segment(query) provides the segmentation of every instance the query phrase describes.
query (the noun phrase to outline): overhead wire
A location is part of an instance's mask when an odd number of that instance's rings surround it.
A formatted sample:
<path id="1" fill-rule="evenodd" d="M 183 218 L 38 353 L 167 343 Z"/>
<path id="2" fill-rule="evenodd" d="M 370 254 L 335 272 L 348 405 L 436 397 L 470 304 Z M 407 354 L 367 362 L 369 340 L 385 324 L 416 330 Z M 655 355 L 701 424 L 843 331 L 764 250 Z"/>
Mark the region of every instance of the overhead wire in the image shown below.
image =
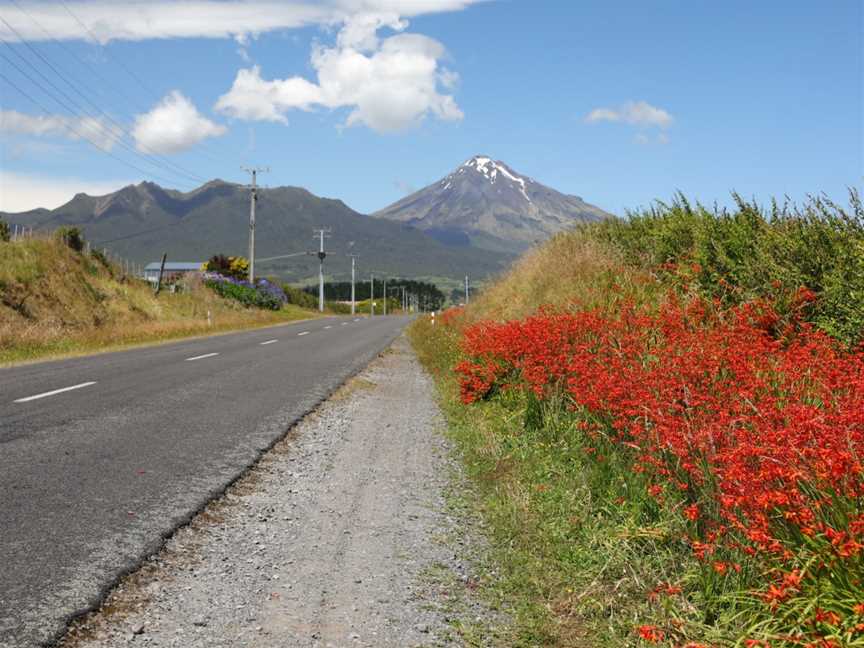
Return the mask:
<path id="1" fill-rule="evenodd" d="M 147 93 L 156 101 L 161 101 L 161 97 L 159 93 L 142 80 L 133 70 L 123 63 L 122 59 L 115 57 L 109 55 L 100 41 L 92 31 L 71 9 L 64 0 L 58 0 L 65 10 L 85 32 L 96 46 L 99 47 L 102 52 L 107 58 L 115 63 L 121 68 Z M 234 163 L 211 154 L 205 151 L 213 149 L 205 142 L 201 142 L 199 147 L 195 152 L 220 164 L 227 166 L 233 166 Z"/>
<path id="2" fill-rule="evenodd" d="M 31 62 L 6 41 L 2 43 L 14 53 L 41 77 L 48 84 L 57 92 L 61 94 L 73 107 L 63 106 L 76 117 L 80 117 L 82 112 L 86 117 L 98 120 L 101 116 L 112 124 L 125 136 L 130 136 L 129 130 L 97 106 L 72 83 L 47 59 L 29 43 L 23 39 L 20 33 L 1 16 L 0 21 L 8 27 L 31 53 L 35 55 L 46 65 L 84 101 L 94 107 L 95 112 L 84 107 L 49 79 Z M 145 155 L 120 137 L 116 137 L 116 143 L 131 153 L 164 172 L 174 174 L 196 183 L 205 183 L 205 179 L 190 172 L 157 154 Z M 109 130 L 105 128 L 106 134 L 111 134 Z M 150 150 L 144 147 L 145 151 Z"/>
<path id="3" fill-rule="evenodd" d="M 159 175 L 146 170 L 116 155 L 96 142 L 67 122 L 63 121 L 61 125 L 79 139 L 86 141 L 106 155 L 148 177 L 155 178 L 168 183 L 174 183 L 175 180 L 168 179 Z M 48 109 L 39 101 L 34 98 L 0 71 L 0 76 L 6 83 L 39 108 L 48 116 L 52 116 L 52 112 Z M 39 84 L 1 51 L 0 56 L 4 59 L 35 85 Z"/>

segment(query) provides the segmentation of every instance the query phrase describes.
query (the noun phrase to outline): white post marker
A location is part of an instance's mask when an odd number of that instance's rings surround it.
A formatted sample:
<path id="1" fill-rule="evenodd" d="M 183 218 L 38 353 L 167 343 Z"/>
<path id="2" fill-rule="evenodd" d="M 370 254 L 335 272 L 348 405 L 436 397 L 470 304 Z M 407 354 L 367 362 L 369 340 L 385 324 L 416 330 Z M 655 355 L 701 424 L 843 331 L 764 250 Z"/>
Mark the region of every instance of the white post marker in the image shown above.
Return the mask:
<path id="1" fill-rule="evenodd" d="M 435 324 L 435 318 L 436 314 L 435 311 L 433 311 L 430 316 L 431 320 L 431 325 L 434 326 Z"/>

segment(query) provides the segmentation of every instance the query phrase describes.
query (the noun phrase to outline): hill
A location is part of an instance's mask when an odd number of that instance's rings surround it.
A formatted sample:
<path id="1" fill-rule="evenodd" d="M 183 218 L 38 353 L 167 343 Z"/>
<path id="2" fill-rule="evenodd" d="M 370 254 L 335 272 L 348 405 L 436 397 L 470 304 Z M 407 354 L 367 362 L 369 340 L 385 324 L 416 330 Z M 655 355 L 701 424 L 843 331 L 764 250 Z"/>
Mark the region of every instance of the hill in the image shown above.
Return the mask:
<path id="1" fill-rule="evenodd" d="M 497 251 L 522 252 L 532 245 L 580 223 L 601 220 L 612 216 L 578 197 L 561 193 L 517 172 L 502 162 L 480 155 L 473 157 L 442 179 L 373 214 L 377 218 L 403 223 L 417 228 L 450 245 L 470 245 Z"/>
<path id="2" fill-rule="evenodd" d="M 157 297 L 148 283 L 124 275 L 121 268 L 106 262 L 98 255 L 88 255 L 76 252 L 59 240 L 45 236 L 11 242 L 0 242 L 0 364 L 52 355 L 93 351 L 109 347 L 271 324 L 307 317 L 315 317 L 315 312 L 288 305 L 277 311 L 244 308 L 237 302 L 223 299 L 207 288 L 199 285 L 177 295 L 165 291 Z"/>
<path id="3" fill-rule="evenodd" d="M 271 274 L 289 281 L 302 281 L 317 276 L 317 258 L 301 253 L 317 249 L 312 229 L 322 227 L 332 229 L 326 248 L 329 252 L 325 266 L 328 277 L 344 279 L 350 277 L 350 260 L 345 254 L 352 252 L 360 255 L 359 268 L 365 276 L 370 270 L 413 278 L 448 277 L 456 281 L 467 274 L 479 278 L 501 271 L 513 257 L 506 253 L 447 245 L 415 227 L 361 215 L 339 200 L 321 198 L 299 187 L 260 188 L 256 215 L 257 269 L 260 274 Z M 166 189 L 147 181 L 104 196 L 77 195 L 68 203 L 54 210 L 41 209 L 15 214 L 0 214 L 1 220 L 46 231 L 66 225 L 79 227 L 95 248 L 105 247 L 123 257 L 141 264 L 158 260 L 164 251 L 174 261 L 201 261 L 216 253 L 247 255 L 249 192 L 244 186 L 215 180 L 187 193 Z M 293 257 L 264 261 L 268 258 L 300 253 Z"/>

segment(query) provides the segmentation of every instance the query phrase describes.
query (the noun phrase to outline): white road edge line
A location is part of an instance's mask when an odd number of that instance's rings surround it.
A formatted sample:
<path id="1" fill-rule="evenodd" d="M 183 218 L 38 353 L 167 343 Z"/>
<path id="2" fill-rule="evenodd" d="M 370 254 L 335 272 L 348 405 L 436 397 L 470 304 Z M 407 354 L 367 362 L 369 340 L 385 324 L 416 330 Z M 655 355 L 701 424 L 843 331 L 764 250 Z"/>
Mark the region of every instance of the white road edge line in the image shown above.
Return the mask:
<path id="1" fill-rule="evenodd" d="M 47 392 L 23 398 L 17 399 L 12 402 L 19 403 L 24 403 L 35 400 L 73 390 L 75 390 L 96 384 L 96 381 L 91 381 Z"/>
<path id="2" fill-rule="evenodd" d="M 278 340 L 277 339 L 274 339 L 266 341 L 260 343 L 260 345 L 267 345 L 278 342 Z"/>
<path id="3" fill-rule="evenodd" d="M 298 333 L 298 336 L 308 335 L 309 333 L 309 331 L 305 331 Z"/>
<path id="4" fill-rule="evenodd" d="M 220 354 L 217 352 L 213 352 L 215 353 L 210 353 L 192 357 L 186 359 L 186 361 L 193 361 L 207 358 L 217 356 Z"/>

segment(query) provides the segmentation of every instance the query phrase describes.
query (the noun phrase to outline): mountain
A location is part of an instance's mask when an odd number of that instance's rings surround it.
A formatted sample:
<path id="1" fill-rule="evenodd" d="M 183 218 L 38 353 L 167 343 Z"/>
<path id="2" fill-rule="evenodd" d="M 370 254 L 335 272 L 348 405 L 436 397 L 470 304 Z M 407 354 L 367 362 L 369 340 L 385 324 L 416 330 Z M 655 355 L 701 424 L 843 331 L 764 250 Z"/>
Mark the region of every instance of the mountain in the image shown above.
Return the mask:
<path id="1" fill-rule="evenodd" d="M 612 215 L 576 196 L 563 194 L 515 171 L 502 162 L 478 155 L 471 158 L 443 179 L 416 192 L 373 214 L 376 218 L 398 222 L 415 227 L 450 245 L 472 245 L 492 250 L 511 252 L 521 252 L 534 243 L 547 238 L 578 223 L 603 219 Z"/>
<path id="2" fill-rule="evenodd" d="M 450 246 L 416 228 L 400 223 L 370 218 L 351 209 L 340 200 L 321 198 L 299 187 L 260 188 L 256 212 L 256 273 L 271 274 L 293 282 L 317 277 L 317 257 L 302 255 L 269 261 L 265 258 L 319 249 L 313 237 L 313 228 L 332 228 L 326 244 L 325 272 L 332 278 L 350 278 L 350 253 L 357 253 L 359 277 L 368 279 L 369 270 L 412 278 L 445 277 L 455 281 L 467 275 L 478 278 L 502 271 L 512 259 L 512 255 L 486 250 Z M 4 221 L 47 231 L 64 225 L 80 227 L 94 248 L 105 247 L 124 258 L 141 264 L 158 260 L 164 251 L 172 261 L 202 261 L 217 253 L 248 255 L 249 190 L 245 186 L 214 180 L 189 193 L 165 189 L 150 182 L 127 186 L 112 194 L 96 197 L 78 193 L 70 202 L 54 210 L 41 209 L 15 214 L 0 214 Z"/>

